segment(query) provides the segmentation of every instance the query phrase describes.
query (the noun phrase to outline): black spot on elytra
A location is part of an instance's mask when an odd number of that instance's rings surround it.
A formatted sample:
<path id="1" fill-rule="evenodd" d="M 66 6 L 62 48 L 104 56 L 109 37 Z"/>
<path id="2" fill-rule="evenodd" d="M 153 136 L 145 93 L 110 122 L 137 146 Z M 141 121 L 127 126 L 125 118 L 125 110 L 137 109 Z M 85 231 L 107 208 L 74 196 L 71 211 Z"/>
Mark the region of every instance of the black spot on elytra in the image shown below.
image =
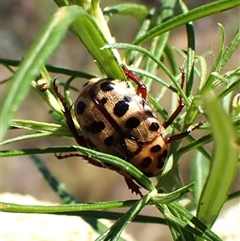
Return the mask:
<path id="1" fill-rule="evenodd" d="M 83 113 L 85 110 L 86 106 L 85 102 L 81 101 L 79 101 L 76 106 L 76 111 L 78 115 L 84 114 Z"/>
<path id="2" fill-rule="evenodd" d="M 153 117 L 154 117 L 153 112 L 149 109 L 145 109 L 145 112 L 148 116 Z"/>
<path id="3" fill-rule="evenodd" d="M 127 102 L 131 102 L 132 98 L 128 95 L 124 95 L 124 100 Z"/>
<path id="4" fill-rule="evenodd" d="M 108 147 L 109 147 L 113 144 L 114 140 L 114 137 L 112 136 L 110 136 L 104 139 L 104 145 Z"/>
<path id="5" fill-rule="evenodd" d="M 168 151 L 165 149 L 162 155 L 165 160 L 168 154 Z"/>
<path id="6" fill-rule="evenodd" d="M 113 112 L 114 110 L 114 114 L 118 117 L 121 117 L 127 112 L 129 108 L 129 104 L 125 101 L 118 101 L 114 107 Z"/>
<path id="7" fill-rule="evenodd" d="M 158 145 L 156 145 L 152 147 L 151 147 L 150 151 L 154 153 L 161 151 L 161 146 L 157 144 Z"/>
<path id="8" fill-rule="evenodd" d="M 134 117 L 131 117 L 126 121 L 125 126 L 127 128 L 128 128 L 132 129 L 138 127 L 140 124 L 140 120 L 139 122 L 138 118 Z"/>
<path id="9" fill-rule="evenodd" d="M 159 124 L 155 122 L 152 122 L 149 128 L 151 131 L 157 131 L 159 128 Z"/>
<path id="10" fill-rule="evenodd" d="M 144 172 L 144 174 L 148 177 L 153 177 L 153 173 L 149 172 Z"/>
<path id="11" fill-rule="evenodd" d="M 103 82 L 103 84 L 102 82 L 100 86 L 101 90 L 106 91 L 110 91 L 114 89 L 114 85 L 116 84 L 109 82 Z"/>
<path id="12" fill-rule="evenodd" d="M 106 96 L 105 98 L 104 96 L 100 101 L 100 102 L 102 105 L 106 104 L 107 100 Z"/>
<path id="13" fill-rule="evenodd" d="M 165 149 L 163 153 L 163 154 L 158 156 L 158 160 L 157 167 L 158 169 L 162 169 L 164 165 L 164 163 L 168 154 L 168 151 Z"/>
<path id="14" fill-rule="evenodd" d="M 150 167 L 148 166 L 152 163 L 152 159 L 149 157 L 144 158 L 141 162 L 140 165 L 140 166 L 145 169 L 145 168 Z"/>
<path id="15" fill-rule="evenodd" d="M 94 134 L 100 133 L 105 127 L 104 123 L 101 121 L 96 121 L 94 120 L 89 126 L 88 125 L 86 129 L 85 127 L 85 130 Z"/>
<path id="16" fill-rule="evenodd" d="M 165 157 L 164 159 L 163 155 L 159 155 L 158 158 L 157 167 L 158 169 L 162 169 L 164 165 Z"/>

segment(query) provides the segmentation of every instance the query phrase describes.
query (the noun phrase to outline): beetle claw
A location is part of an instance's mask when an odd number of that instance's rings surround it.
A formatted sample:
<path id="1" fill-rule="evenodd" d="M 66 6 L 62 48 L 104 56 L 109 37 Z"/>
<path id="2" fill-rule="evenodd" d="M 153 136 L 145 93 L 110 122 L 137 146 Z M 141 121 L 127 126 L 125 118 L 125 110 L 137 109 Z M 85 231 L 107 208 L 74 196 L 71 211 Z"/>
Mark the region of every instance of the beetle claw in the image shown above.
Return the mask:
<path id="1" fill-rule="evenodd" d="M 136 193 L 136 195 L 140 195 L 142 198 L 143 196 L 140 190 L 141 187 L 136 184 L 132 179 L 124 176 L 125 181 L 128 187 L 132 192 L 132 193 Z"/>

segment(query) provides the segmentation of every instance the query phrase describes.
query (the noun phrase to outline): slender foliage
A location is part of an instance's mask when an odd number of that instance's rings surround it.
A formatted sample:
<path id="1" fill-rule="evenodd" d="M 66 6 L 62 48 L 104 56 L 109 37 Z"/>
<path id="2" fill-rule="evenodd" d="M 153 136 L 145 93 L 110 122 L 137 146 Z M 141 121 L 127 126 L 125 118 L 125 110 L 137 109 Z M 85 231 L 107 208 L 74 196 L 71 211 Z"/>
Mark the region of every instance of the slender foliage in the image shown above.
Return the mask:
<path id="1" fill-rule="evenodd" d="M 50 207 L 38 206 L 24 206 L 13 204 L 1 203 L 0 210 L 7 212 L 49 213 L 82 216 L 99 234 L 98 240 L 122 240 L 121 233 L 129 222 L 159 223 L 168 225 L 174 240 L 222 240 L 210 230 L 224 204 L 228 198 L 230 188 L 236 174 L 237 166 L 239 162 L 240 119 L 239 110 L 239 96 L 235 93 L 239 85 L 240 68 L 223 72 L 230 58 L 235 52 L 240 42 L 240 29 L 236 29 L 236 33 L 230 43 L 226 43 L 224 26 L 219 25 L 220 47 L 217 57 L 213 66 L 207 69 L 205 57 L 196 55 L 195 50 L 195 38 L 194 21 L 239 6 L 239 2 L 230 0 L 216 1 L 191 10 L 180 1 L 181 14 L 174 16 L 175 1 L 162 1 L 162 12 L 158 13 L 156 9 L 149 9 L 143 5 L 128 3 L 108 7 L 103 10 L 99 7 L 100 1 L 95 0 L 89 1 L 54 0 L 60 8 L 49 20 L 26 54 L 21 62 L 5 59 L 0 60 L 1 64 L 10 69 L 17 65 L 17 70 L 13 74 L 3 98 L 2 106 L 0 111 L 1 127 L 0 145 L 5 147 L 0 152 L 0 157 L 7 157 L 29 155 L 54 191 L 62 198 L 64 205 Z M 81 146 L 48 146 L 44 148 L 26 149 L 8 149 L 7 144 L 31 139 L 44 138 L 51 136 L 71 137 L 72 135 L 65 123 L 61 105 L 56 97 L 53 87 L 53 81 L 50 77 L 50 72 L 64 74 L 68 80 L 64 87 L 64 92 L 66 100 L 69 105 L 73 103 L 69 93 L 78 89 L 70 83 L 74 77 L 80 77 L 88 79 L 97 76 L 93 73 L 86 73 L 81 70 L 75 70 L 48 65 L 48 60 L 55 51 L 69 29 L 76 35 L 92 56 L 104 76 L 121 79 L 125 79 L 121 64 L 129 65 L 129 69 L 139 74 L 149 90 L 155 85 L 159 86 L 157 93 L 148 94 L 148 100 L 156 111 L 161 115 L 162 119 L 167 120 L 171 112 L 164 109 L 160 104 L 167 89 L 171 92 L 172 101 L 176 104 L 176 92 L 184 101 L 187 107 L 166 131 L 170 135 L 176 131 L 180 132 L 195 124 L 198 117 L 206 119 L 206 123 L 199 128 L 200 132 L 207 131 L 201 138 L 196 139 L 190 135 L 186 138 L 188 142 L 177 141 L 171 144 L 169 156 L 162 173 L 158 178 L 158 182 L 155 186 L 151 180 L 125 160 Z M 59 182 L 35 154 L 72 152 L 76 151 L 99 161 L 113 165 L 130 174 L 141 186 L 147 190 L 147 194 L 137 200 L 131 200 L 88 203 L 78 203 L 75 199 Z M 27 95 L 30 88 L 34 89 L 51 109 L 54 123 L 40 122 L 22 119 L 14 119 L 14 115 Z M 139 31 L 131 43 L 120 43 L 112 39 L 108 25 L 108 21 L 117 14 L 121 16 L 130 15 L 140 23 Z M 184 186 L 179 174 L 178 163 L 180 156 L 191 150 L 195 150 L 195 155 L 192 160 L 191 175 L 194 183 Z M 172 30 L 182 25 L 186 25 L 186 34 L 188 41 L 185 52 L 170 45 L 169 37 Z M 140 216 L 139 212 L 147 205 L 154 205 L 163 215 L 165 220 L 154 217 Z M 180 84 L 181 78 L 177 56 L 181 57 L 185 61 L 186 89 L 182 89 Z M 5 138 L 8 129 L 24 129 L 29 133 L 9 139 Z M 106 209 L 129 207 L 128 211 L 122 214 L 105 212 Z M 109 229 L 99 221 L 95 222 L 99 218 L 117 220 Z M 34 81 L 39 75 L 46 81 L 47 89 L 41 92 L 41 86 Z M 168 80 L 163 80 L 155 73 L 160 69 L 165 73 Z M 187 199 L 190 206 L 181 206 L 178 201 Z M 209 143 L 214 147 L 213 151 L 208 151 L 204 146 Z M 239 197 L 239 191 L 229 197 L 232 198 Z M 196 212 L 196 218 L 189 210 Z M 125 52 L 120 56 L 119 49 Z M 225 86 L 220 91 L 218 86 Z M 194 89 L 197 82 L 198 90 Z M 149 44 L 147 48 L 144 42 Z"/>

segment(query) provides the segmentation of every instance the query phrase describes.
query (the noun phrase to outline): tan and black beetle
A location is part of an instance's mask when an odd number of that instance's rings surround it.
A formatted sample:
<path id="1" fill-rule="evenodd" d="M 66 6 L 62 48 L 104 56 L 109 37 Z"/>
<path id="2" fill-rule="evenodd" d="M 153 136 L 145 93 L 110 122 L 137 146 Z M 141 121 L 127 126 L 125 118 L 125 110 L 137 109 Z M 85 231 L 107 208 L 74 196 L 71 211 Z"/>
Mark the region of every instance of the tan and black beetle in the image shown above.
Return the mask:
<path id="1" fill-rule="evenodd" d="M 151 109 L 146 102 L 147 95 L 145 86 L 136 75 L 124 66 L 122 66 L 126 76 L 137 84 L 137 91 L 133 88 L 125 81 L 108 78 L 94 78 L 84 85 L 75 103 L 74 108 L 75 116 L 84 134 L 85 139 L 78 135 L 71 116 L 70 109 L 66 104 L 64 99 L 58 91 L 57 87 L 54 82 L 55 91 L 64 106 L 64 113 L 69 127 L 79 145 L 85 145 L 87 144 L 99 151 L 119 157 L 129 162 L 145 174 L 146 176 L 151 177 L 158 175 L 162 170 L 168 154 L 168 143 L 182 138 L 189 134 L 193 129 L 178 134 L 170 137 L 164 137 L 163 134 L 165 130 L 173 121 L 178 115 L 184 106 L 181 96 L 179 99 L 179 104 L 177 108 L 167 121 L 162 123 L 156 118 Z M 134 192 L 141 195 L 139 188 L 131 179 L 130 175 L 109 164 L 102 163 L 86 158 L 93 164 L 99 166 L 115 170 L 124 176 L 129 188 Z M 185 78 L 183 69 L 182 71 L 182 87 Z M 201 121 L 194 129 L 202 124 Z"/>

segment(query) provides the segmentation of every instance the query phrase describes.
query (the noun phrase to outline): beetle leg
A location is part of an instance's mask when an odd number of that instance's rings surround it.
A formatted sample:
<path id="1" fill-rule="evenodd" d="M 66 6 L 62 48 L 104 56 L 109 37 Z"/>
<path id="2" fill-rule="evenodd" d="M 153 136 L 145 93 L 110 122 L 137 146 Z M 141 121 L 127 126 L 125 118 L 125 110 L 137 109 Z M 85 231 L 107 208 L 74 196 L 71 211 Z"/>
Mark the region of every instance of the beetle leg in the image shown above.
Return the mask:
<path id="1" fill-rule="evenodd" d="M 57 97 L 60 101 L 62 104 L 64 109 L 63 111 L 64 117 L 65 115 L 66 122 L 73 136 L 78 144 L 82 146 L 89 146 L 88 142 L 81 136 L 79 135 L 73 120 L 72 118 L 71 111 L 72 106 L 70 107 L 68 107 L 65 99 L 61 93 L 59 92 L 58 87 L 56 84 L 56 78 L 54 78 L 53 83 L 54 90 Z"/>
<path id="2" fill-rule="evenodd" d="M 128 187 L 132 192 L 132 193 L 136 193 L 136 195 L 140 195 L 142 198 L 143 196 L 140 190 L 141 187 L 134 182 L 132 177 L 130 176 L 132 175 L 130 175 L 124 171 L 120 169 L 116 170 L 119 174 L 123 176 Z"/>
<path id="3" fill-rule="evenodd" d="M 191 132 L 205 123 L 205 121 L 200 121 L 199 123 L 192 128 L 187 130 L 188 131 L 185 131 L 181 133 L 179 133 L 175 135 L 168 137 L 167 136 L 164 140 L 166 144 L 168 144 L 172 142 L 173 141 L 175 141 L 183 138 L 190 134 Z"/>
<path id="4" fill-rule="evenodd" d="M 82 154 L 77 153 L 63 154 L 65 155 L 59 154 L 57 154 L 55 153 L 56 158 L 60 160 L 63 159 L 71 157 L 81 157 L 87 161 L 91 164 L 97 167 L 100 167 L 105 168 L 102 164 L 102 163 L 93 159 L 92 158 Z"/>
<path id="5" fill-rule="evenodd" d="M 71 157 L 81 157 L 86 160 L 91 164 L 97 167 L 105 168 L 105 166 L 100 162 L 93 159 L 92 158 L 82 154 L 76 153 L 73 153 L 69 154 L 65 154 L 63 155 L 59 154 L 55 154 L 56 158 L 61 159 L 59 160 Z M 136 184 L 132 179 L 131 177 L 128 177 L 128 175 L 122 172 L 124 171 L 121 170 L 116 172 L 120 173 L 119 174 L 123 176 L 128 187 L 132 192 L 132 193 L 136 193 L 137 195 L 139 194 L 142 198 L 143 196 L 140 190 L 141 187 Z"/>
<path id="6" fill-rule="evenodd" d="M 184 108 L 185 104 L 182 99 L 181 95 L 179 95 L 178 105 L 176 109 L 166 121 L 162 123 L 162 126 L 166 129 L 169 125 L 173 124 L 172 123 L 177 117 L 182 110 Z M 180 67 L 181 74 L 182 72 L 181 83 L 181 89 L 183 89 L 183 87 L 185 80 L 185 73 L 183 69 L 181 68 Z"/>
<path id="7" fill-rule="evenodd" d="M 65 99 L 59 91 L 57 86 L 56 83 L 56 77 L 53 82 L 53 84 L 54 90 L 58 98 L 62 104 L 64 108 L 64 111 L 63 111 L 66 121 L 67 124 L 77 143 L 82 146 L 89 146 L 89 143 L 81 136 L 78 133 L 72 118 L 71 111 L 71 107 L 68 107 Z M 55 155 L 58 159 L 62 159 L 72 157 L 81 157 L 86 160 L 91 164 L 98 167 L 104 167 L 101 162 L 95 160 L 85 155 L 77 153 L 70 153 L 72 154 L 59 155 L 55 154 Z"/>
<path id="8" fill-rule="evenodd" d="M 136 193 L 137 195 L 139 194 L 142 198 L 143 196 L 140 190 L 141 187 L 136 184 L 131 178 L 124 176 L 125 181 L 128 187 L 132 192 L 132 193 Z"/>
<path id="9" fill-rule="evenodd" d="M 88 142 L 81 136 L 79 135 L 72 118 L 71 111 L 71 107 L 68 107 L 65 99 L 61 93 L 60 93 L 56 84 L 56 77 L 53 82 L 53 84 L 54 90 L 58 98 L 62 104 L 64 109 L 63 112 L 68 126 L 76 141 L 79 145 L 85 146 L 89 146 Z M 93 159 L 92 158 L 82 154 L 76 153 L 73 153 L 69 154 L 61 155 L 55 154 L 56 158 L 61 159 L 67 158 L 70 157 L 81 157 L 86 160 L 91 164 L 95 166 L 105 168 L 105 166 L 100 162 Z M 129 177 L 121 173 L 121 170 L 119 173 L 124 176 L 126 182 L 130 190 L 134 193 L 139 194 L 142 198 L 142 194 L 140 191 L 140 187 Z M 135 75 L 131 72 L 133 76 Z"/>
<path id="10" fill-rule="evenodd" d="M 137 95 L 138 95 L 142 94 L 141 95 L 144 100 L 146 100 L 147 95 L 147 91 L 146 87 L 142 82 L 138 76 L 137 76 L 124 65 L 122 63 L 122 68 L 124 72 L 127 77 L 127 78 L 131 79 L 134 83 L 136 83 L 138 87 L 137 90 Z"/>
<path id="11" fill-rule="evenodd" d="M 185 137 L 191 133 L 191 132 L 205 123 L 205 121 L 200 121 L 197 125 L 190 129 L 188 129 L 188 130 L 169 137 L 166 137 L 165 140 L 166 144 L 170 143 L 173 141 L 181 139 Z M 179 94 L 179 99 L 177 108 L 176 109 L 169 118 L 169 119 L 162 124 L 164 128 L 166 128 L 170 125 L 171 125 L 173 121 L 174 121 L 181 111 L 185 105 L 183 101 L 181 96 Z M 184 69 L 180 68 L 181 74 L 182 72 L 181 83 L 181 87 L 183 90 L 183 86 L 185 81 L 185 74 Z"/>

